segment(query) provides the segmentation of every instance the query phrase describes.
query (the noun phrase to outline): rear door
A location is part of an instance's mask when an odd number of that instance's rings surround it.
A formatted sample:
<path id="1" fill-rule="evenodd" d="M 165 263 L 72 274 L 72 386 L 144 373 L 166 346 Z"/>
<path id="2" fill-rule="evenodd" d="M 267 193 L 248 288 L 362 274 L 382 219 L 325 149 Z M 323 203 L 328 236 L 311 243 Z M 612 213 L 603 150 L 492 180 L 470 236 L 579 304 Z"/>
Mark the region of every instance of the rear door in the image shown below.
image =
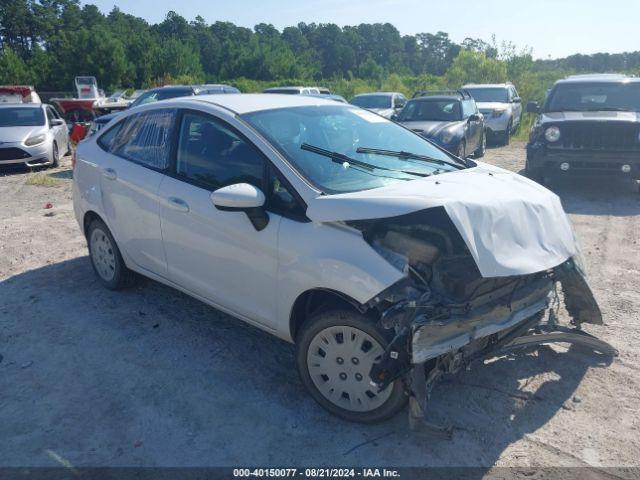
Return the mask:
<path id="1" fill-rule="evenodd" d="M 230 125 L 217 117 L 197 110 L 184 110 L 178 131 L 175 165 L 170 176 L 165 177 L 160 187 L 162 234 L 167 258 L 169 278 L 183 288 L 251 321 L 271 327 L 276 316 L 277 270 L 277 236 L 281 216 L 270 213 L 268 225 L 258 232 L 245 212 L 222 210 L 213 205 L 210 197 L 213 190 L 236 183 L 249 183 L 266 192 L 267 161 L 259 150 Z"/>
<path id="2" fill-rule="evenodd" d="M 170 147 L 175 129 L 176 110 L 163 108 L 146 111 L 127 117 L 105 132 L 98 140 L 98 144 L 106 153 L 101 163 L 101 184 L 103 204 L 107 222 L 119 246 L 131 261 L 140 269 L 165 277 L 167 273 L 166 263 L 160 229 L 158 190 L 164 173 L 169 166 Z"/>

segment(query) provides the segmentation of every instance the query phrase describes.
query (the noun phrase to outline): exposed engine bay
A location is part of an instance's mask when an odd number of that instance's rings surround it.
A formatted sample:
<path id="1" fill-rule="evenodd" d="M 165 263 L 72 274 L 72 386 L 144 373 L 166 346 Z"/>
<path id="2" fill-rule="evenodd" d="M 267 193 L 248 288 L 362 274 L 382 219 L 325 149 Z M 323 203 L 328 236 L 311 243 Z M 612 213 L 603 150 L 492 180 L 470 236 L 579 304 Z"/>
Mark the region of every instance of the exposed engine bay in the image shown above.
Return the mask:
<path id="1" fill-rule="evenodd" d="M 373 367 L 370 373 L 371 382 L 381 391 L 398 378 L 404 378 L 410 397 L 410 422 L 413 428 L 423 427 L 432 432 L 448 436 L 450 429 L 429 424 L 425 419 L 429 394 L 435 383 L 442 375 L 454 373 L 476 361 L 526 346 L 557 342 L 580 343 L 608 355 L 618 355 L 614 348 L 582 331 L 580 327 L 582 323 L 602 324 L 602 316 L 577 259 L 570 258 L 556 267 L 530 274 L 487 278 L 482 276 L 475 260 L 444 209 L 437 207 L 387 219 L 350 221 L 346 223 L 362 232 L 363 237 L 384 259 L 406 274 L 405 278 L 378 295 L 368 306 L 378 309 L 382 327 L 393 332 L 395 336 L 382 357 Z M 558 306 L 561 298 L 571 319 L 572 328 L 559 326 L 553 309 L 545 320 L 545 313 L 551 305 Z"/>

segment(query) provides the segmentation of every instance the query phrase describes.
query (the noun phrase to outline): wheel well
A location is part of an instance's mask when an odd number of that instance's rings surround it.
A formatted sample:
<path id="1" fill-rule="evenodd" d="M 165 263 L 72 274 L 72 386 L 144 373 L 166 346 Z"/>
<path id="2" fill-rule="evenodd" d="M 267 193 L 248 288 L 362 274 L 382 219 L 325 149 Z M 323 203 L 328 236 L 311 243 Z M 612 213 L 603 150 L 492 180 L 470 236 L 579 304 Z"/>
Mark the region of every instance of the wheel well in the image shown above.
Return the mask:
<path id="1" fill-rule="evenodd" d="M 309 317 L 314 314 L 332 309 L 345 309 L 352 310 L 359 313 L 367 313 L 365 307 L 349 297 L 336 291 L 325 289 L 313 289 L 303 293 L 297 298 L 291 311 L 290 320 L 290 330 L 291 338 L 295 340 L 297 334 L 302 326 Z"/>
<path id="2" fill-rule="evenodd" d="M 84 216 L 83 221 L 83 231 L 86 237 L 87 231 L 91 223 L 95 220 L 102 220 L 100 216 L 96 213 L 92 211 L 87 211 Z"/>

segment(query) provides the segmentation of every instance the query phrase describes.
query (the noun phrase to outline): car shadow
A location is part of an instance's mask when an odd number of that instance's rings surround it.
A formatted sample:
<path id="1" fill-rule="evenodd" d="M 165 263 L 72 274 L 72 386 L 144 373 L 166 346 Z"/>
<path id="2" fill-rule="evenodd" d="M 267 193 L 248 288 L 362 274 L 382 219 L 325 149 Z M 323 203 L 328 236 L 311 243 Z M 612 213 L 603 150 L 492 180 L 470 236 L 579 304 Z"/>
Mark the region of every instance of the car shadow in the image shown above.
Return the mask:
<path id="1" fill-rule="evenodd" d="M 29 465 L 43 461 L 37 454 L 54 442 L 61 455 L 76 465 L 219 465 L 223 464 L 294 465 L 328 464 L 335 465 L 446 466 L 492 466 L 508 446 L 543 426 L 567 404 L 589 368 L 605 366 L 609 360 L 573 347 L 562 354 L 547 346 L 504 357 L 448 378 L 436 387 L 429 404 L 429 420 L 455 426 L 453 440 L 443 440 L 408 430 L 407 411 L 375 426 L 347 423 L 323 411 L 307 394 L 295 371 L 294 348 L 290 344 L 152 280 L 141 280 L 136 286 L 118 293 L 102 288 L 85 256 L 28 271 L 0 281 L 0 316 L 3 320 L 0 390 L 7 394 L 0 420 L 9 439 L 0 462 Z M 536 377 L 540 386 L 522 386 L 530 378 Z M 62 429 L 57 424 L 68 417 Z M 43 398 L 36 406 L 32 398 Z M 131 447 L 143 443 L 146 449 Z"/>
<path id="2" fill-rule="evenodd" d="M 561 177 L 559 178 L 547 179 L 544 186 L 560 196 L 565 212 L 578 215 L 634 216 L 640 214 L 640 196 L 637 186 L 632 181 L 625 179 L 605 177 Z M 524 169 L 519 172 L 519 174 L 526 176 Z"/>
<path id="3" fill-rule="evenodd" d="M 70 167 L 69 169 L 59 171 L 49 174 L 49 176 L 54 178 L 61 179 L 67 179 L 69 180 L 73 178 L 73 171 Z"/>

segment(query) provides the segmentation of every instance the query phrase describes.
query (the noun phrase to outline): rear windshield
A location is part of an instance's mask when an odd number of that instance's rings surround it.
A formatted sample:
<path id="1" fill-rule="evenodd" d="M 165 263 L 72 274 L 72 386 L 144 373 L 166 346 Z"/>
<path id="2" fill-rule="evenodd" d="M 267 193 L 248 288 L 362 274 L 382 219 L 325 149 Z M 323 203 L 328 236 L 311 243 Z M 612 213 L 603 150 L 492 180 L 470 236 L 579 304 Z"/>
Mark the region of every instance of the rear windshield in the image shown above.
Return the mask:
<path id="1" fill-rule="evenodd" d="M 632 82 L 628 83 L 577 83 L 559 84 L 552 91 L 546 101 L 545 112 L 580 111 L 640 111 L 640 82 Z"/>
<path id="2" fill-rule="evenodd" d="M 23 126 L 40 126 L 45 125 L 45 121 L 44 114 L 41 108 L 26 108 L 23 107 L 19 108 L 0 108 L 0 127 Z"/>
<path id="3" fill-rule="evenodd" d="M 489 103 L 495 102 L 496 103 L 508 103 L 508 93 L 506 88 L 465 88 L 474 99 L 476 102 Z"/>
<path id="4" fill-rule="evenodd" d="M 359 95 L 352 98 L 350 103 L 357 106 L 364 108 L 377 108 L 381 109 L 386 108 L 391 108 L 391 101 L 392 97 L 389 95 Z"/>

